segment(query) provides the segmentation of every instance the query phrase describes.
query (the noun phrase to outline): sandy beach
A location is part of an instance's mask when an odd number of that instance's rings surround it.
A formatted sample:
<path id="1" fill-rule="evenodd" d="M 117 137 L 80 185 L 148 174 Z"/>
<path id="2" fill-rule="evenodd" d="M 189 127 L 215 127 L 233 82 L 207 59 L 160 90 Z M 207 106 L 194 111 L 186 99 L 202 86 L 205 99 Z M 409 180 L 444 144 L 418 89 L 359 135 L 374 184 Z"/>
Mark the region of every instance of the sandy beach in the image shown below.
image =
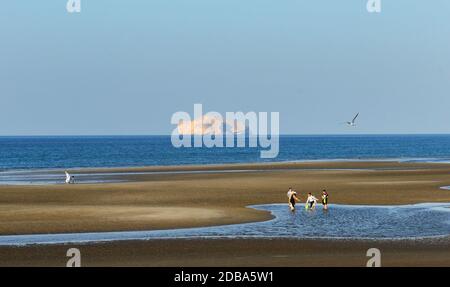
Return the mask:
<path id="1" fill-rule="evenodd" d="M 67 250 L 74 247 L 80 249 L 82 265 L 87 267 L 100 266 L 177 267 L 285 267 L 365 267 L 368 259 L 366 253 L 369 248 L 378 248 L 381 253 L 382 266 L 389 267 L 450 266 L 450 238 L 438 240 L 401 241 L 357 241 L 274 239 L 204 240 L 158 240 L 87 244 L 77 244 L 0 248 L 1 257 L 0 266 L 49 266 L 64 267 L 68 259 L 66 255 Z"/>
<path id="2" fill-rule="evenodd" d="M 0 186 L 0 235 L 168 229 L 186 227 L 209 226 L 269 220 L 272 216 L 266 212 L 245 207 L 256 204 L 286 203 L 286 190 L 291 186 L 298 191 L 303 201 L 308 191 L 318 196 L 324 187 L 329 191 L 331 203 L 353 204 L 390 205 L 429 202 L 450 202 L 450 190 L 442 190 L 441 186 L 450 186 L 450 165 L 442 164 L 382 162 L 317 162 L 174 167 L 150 167 L 122 169 L 89 169 L 82 172 L 98 173 L 107 171 L 111 173 L 135 172 L 126 176 L 127 182 L 114 183 L 35 186 Z M 183 240 L 99 243 L 82 246 L 87 265 L 168 266 L 306 266 L 360 266 L 362 262 L 366 262 L 365 251 L 374 244 L 385 250 L 386 265 L 399 266 L 413 265 L 450 266 L 449 240 L 428 240 L 401 242 L 369 242 L 290 240 L 246 240 Z M 0 264 L 4 266 L 41 265 L 62 266 L 68 245 L 50 246 L 0 247 Z M 208 258 L 214 253 L 214 261 Z"/>

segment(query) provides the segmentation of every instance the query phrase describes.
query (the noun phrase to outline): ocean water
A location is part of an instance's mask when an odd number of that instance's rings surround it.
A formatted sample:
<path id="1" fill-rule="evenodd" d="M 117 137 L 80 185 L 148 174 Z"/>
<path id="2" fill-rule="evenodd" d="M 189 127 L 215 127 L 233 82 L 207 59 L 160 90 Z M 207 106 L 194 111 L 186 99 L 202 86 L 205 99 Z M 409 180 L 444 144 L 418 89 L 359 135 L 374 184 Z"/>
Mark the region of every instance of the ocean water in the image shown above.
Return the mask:
<path id="1" fill-rule="evenodd" d="M 142 240 L 168 238 L 295 238 L 303 239 L 310 238 L 345 239 L 414 239 L 450 236 L 450 203 L 425 203 L 415 205 L 389 206 L 330 205 L 329 210 L 325 212 L 319 207 L 315 210 L 306 210 L 300 207 L 295 212 L 291 212 L 286 204 L 276 204 L 253 206 L 253 208 L 269 211 L 275 216 L 273 220 L 262 222 L 239 224 L 222 226 L 165 230 L 83 233 L 27 235 L 0 236 L 0 246 L 12 245 L 75 243 L 126 240 Z"/>
<path id="2" fill-rule="evenodd" d="M 260 148 L 176 148 L 171 145 L 170 136 L 79 136 L 49 137 L 0 137 L 0 171 L 10 170 L 33 169 L 72 168 L 81 167 L 116 167 L 162 165 L 208 164 L 235 163 L 245 163 L 279 161 L 338 160 L 350 160 L 354 159 L 367 160 L 389 159 L 411 161 L 427 161 L 450 162 L 450 135 L 348 135 L 344 136 L 281 136 L 279 157 L 272 159 L 260 159 Z"/>

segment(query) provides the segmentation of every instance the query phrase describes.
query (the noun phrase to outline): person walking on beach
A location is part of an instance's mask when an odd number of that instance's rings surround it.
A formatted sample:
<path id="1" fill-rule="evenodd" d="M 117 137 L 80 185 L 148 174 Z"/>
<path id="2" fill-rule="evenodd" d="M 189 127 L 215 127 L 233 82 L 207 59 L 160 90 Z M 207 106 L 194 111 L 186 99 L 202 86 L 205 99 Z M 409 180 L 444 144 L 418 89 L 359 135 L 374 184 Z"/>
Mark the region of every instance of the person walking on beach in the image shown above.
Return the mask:
<path id="1" fill-rule="evenodd" d="M 308 193 L 308 195 L 306 203 L 306 209 L 314 209 L 317 201 L 319 200 L 310 193 Z"/>
<path id="2" fill-rule="evenodd" d="M 297 196 L 297 193 L 290 187 L 287 193 L 289 208 L 290 206 L 291 211 L 294 211 L 295 209 L 295 204 L 300 201 Z"/>
<path id="3" fill-rule="evenodd" d="M 323 208 L 324 210 L 328 210 L 328 194 L 325 188 L 322 193 L 322 202 Z"/>
<path id="4" fill-rule="evenodd" d="M 66 178 L 65 183 L 68 184 L 73 184 L 75 181 L 74 176 L 71 176 L 66 170 L 65 172 Z"/>

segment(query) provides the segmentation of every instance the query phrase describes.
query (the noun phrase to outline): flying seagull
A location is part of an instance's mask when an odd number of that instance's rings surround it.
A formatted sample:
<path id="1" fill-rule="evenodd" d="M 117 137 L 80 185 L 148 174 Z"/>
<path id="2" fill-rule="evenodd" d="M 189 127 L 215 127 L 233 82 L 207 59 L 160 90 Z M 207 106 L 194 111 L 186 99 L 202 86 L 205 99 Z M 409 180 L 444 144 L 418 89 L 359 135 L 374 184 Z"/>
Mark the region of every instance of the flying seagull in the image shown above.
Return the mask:
<path id="1" fill-rule="evenodd" d="M 358 112 L 351 122 L 346 122 L 347 125 L 353 127 L 357 126 L 356 125 L 356 124 L 355 122 L 359 115 L 359 114 Z"/>

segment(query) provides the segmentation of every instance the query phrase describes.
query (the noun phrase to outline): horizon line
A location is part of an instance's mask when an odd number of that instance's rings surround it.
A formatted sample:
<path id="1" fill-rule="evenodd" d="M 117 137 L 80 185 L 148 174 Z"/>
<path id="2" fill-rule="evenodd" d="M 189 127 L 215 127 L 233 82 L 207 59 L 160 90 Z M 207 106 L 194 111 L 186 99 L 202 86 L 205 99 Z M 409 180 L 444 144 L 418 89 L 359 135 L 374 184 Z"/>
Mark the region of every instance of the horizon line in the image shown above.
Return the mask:
<path id="1" fill-rule="evenodd" d="M 41 135 L 37 134 L 23 135 L 25 134 L 9 135 L 1 135 L 0 133 L 0 137 L 136 137 L 167 136 L 171 137 L 171 134 L 43 134 Z M 324 133 L 320 133 L 290 134 L 292 133 L 281 134 L 278 136 L 375 136 L 398 135 L 396 136 L 405 135 L 405 136 L 412 135 L 450 135 L 450 131 L 446 133 L 357 133 L 359 134 L 351 133 L 330 133 L 328 134 Z"/>

